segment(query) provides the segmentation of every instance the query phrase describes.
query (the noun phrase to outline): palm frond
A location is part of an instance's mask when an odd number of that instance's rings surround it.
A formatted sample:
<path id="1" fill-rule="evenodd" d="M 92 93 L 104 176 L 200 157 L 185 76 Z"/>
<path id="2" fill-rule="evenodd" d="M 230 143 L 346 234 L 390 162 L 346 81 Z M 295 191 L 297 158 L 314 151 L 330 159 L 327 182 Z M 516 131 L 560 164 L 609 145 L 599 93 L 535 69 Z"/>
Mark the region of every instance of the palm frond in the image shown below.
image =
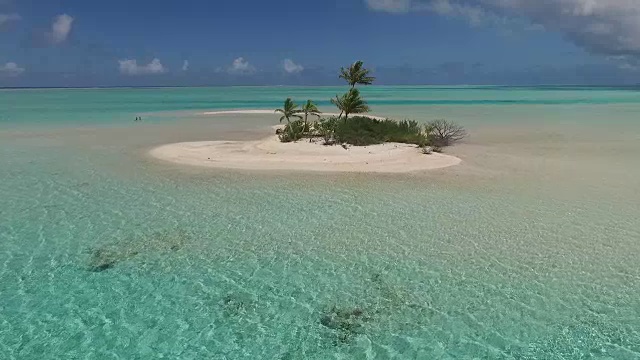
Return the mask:
<path id="1" fill-rule="evenodd" d="M 340 71 L 340 73 L 339 78 L 340 78 L 344 79 L 348 81 L 349 79 L 349 70 L 342 67 Z"/>
<path id="2" fill-rule="evenodd" d="M 365 85 L 370 85 L 375 81 L 375 77 L 369 76 L 363 76 L 360 80 L 360 82 L 358 83 Z"/>
<path id="3" fill-rule="evenodd" d="M 294 103 L 292 99 L 291 98 L 287 98 L 284 102 L 283 107 L 282 109 L 277 109 L 276 108 L 275 113 L 282 113 L 283 117 L 279 118 L 281 123 L 283 119 L 287 119 L 288 122 L 290 117 L 295 117 L 295 114 L 299 113 L 301 109 L 297 109 L 298 105 Z"/>
<path id="4" fill-rule="evenodd" d="M 358 113 L 364 113 L 370 111 L 369 107 L 361 96 L 359 90 L 355 88 L 352 88 L 346 93 L 341 96 L 336 96 L 336 98 L 330 100 L 347 118 L 349 114 Z"/>
<path id="5" fill-rule="evenodd" d="M 347 68 L 341 68 L 339 78 L 345 79 L 350 86 L 354 88 L 356 84 L 368 85 L 372 84 L 376 77 L 369 76 L 370 70 L 363 68 L 363 61 L 356 61 L 351 65 Z"/>

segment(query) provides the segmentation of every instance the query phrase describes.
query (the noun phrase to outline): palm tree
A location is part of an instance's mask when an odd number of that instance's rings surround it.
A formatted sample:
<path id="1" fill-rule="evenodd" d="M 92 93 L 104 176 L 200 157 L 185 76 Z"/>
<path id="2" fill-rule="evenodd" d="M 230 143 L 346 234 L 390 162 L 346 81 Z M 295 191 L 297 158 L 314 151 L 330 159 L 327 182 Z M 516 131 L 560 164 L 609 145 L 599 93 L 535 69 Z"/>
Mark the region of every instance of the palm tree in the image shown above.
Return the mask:
<path id="1" fill-rule="evenodd" d="M 276 108 L 275 113 L 281 113 L 284 115 L 279 119 L 280 123 L 282 123 L 283 119 L 286 119 L 288 124 L 290 123 L 290 118 L 292 117 L 296 117 L 300 119 L 302 119 L 301 115 L 297 115 L 300 111 L 301 110 L 297 109 L 298 105 L 293 102 L 291 98 L 287 98 L 285 101 L 282 109 L 277 109 Z"/>
<path id="2" fill-rule="evenodd" d="M 349 114 L 354 114 L 365 113 L 371 110 L 364 100 L 360 97 L 360 93 L 358 89 L 352 88 L 348 92 L 341 96 L 336 95 L 336 99 L 331 99 L 331 102 L 338 107 L 341 112 L 339 118 L 344 114 L 346 123 Z"/>
<path id="3" fill-rule="evenodd" d="M 346 69 L 341 67 L 339 78 L 345 79 L 350 86 L 354 88 L 356 84 L 368 85 L 372 84 L 376 77 L 369 76 L 370 70 L 363 68 L 363 61 L 357 61 Z"/>
<path id="4" fill-rule="evenodd" d="M 316 116 L 320 119 L 320 113 L 321 113 L 317 107 L 312 101 L 313 100 L 308 100 L 306 104 L 302 106 L 302 110 L 299 112 L 304 113 L 304 127 L 305 131 L 307 131 L 308 121 L 307 122 L 308 115 L 312 115 Z"/>

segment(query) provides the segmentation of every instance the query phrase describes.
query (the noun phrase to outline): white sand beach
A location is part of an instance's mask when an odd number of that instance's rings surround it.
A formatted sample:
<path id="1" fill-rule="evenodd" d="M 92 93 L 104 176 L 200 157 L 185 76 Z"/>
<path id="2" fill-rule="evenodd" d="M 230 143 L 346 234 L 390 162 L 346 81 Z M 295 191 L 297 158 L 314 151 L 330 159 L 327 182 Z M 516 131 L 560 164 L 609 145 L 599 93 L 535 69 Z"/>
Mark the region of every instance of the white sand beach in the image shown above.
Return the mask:
<path id="1" fill-rule="evenodd" d="M 349 172 L 402 173 L 437 169 L 459 164 L 461 160 L 454 156 L 435 153 L 426 156 L 414 145 L 391 143 L 361 147 L 324 146 L 321 141 L 313 142 L 305 140 L 294 143 L 281 143 L 275 135 L 259 141 L 213 141 L 177 143 L 165 145 L 153 149 L 149 152 L 153 157 L 172 162 L 188 165 L 221 168 L 252 170 L 287 170 L 310 171 Z"/>
<path id="2" fill-rule="evenodd" d="M 417 146 L 409 144 L 389 143 L 359 147 L 355 146 L 343 147 L 339 145 L 325 146 L 320 138 L 310 141 L 306 139 L 296 142 L 282 143 L 275 134 L 256 141 L 208 141 L 175 143 L 159 146 L 149 151 L 150 155 L 161 160 L 187 165 L 218 168 L 253 170 L 280 170 L 305 171 L 350 172 L 401 173 L 422 171 L 443 168 L 459 164 L 462 160 L 454 156 L 436 153 L 423 154 Z M 273 110 L 231 110 L 203 113 L 203 115 L 256 114 L 274 114 Z M 366 115 L 373 118 L 384 119 L 376 116 Z M 274 132 L 280 126 L 273 126 Z"/>

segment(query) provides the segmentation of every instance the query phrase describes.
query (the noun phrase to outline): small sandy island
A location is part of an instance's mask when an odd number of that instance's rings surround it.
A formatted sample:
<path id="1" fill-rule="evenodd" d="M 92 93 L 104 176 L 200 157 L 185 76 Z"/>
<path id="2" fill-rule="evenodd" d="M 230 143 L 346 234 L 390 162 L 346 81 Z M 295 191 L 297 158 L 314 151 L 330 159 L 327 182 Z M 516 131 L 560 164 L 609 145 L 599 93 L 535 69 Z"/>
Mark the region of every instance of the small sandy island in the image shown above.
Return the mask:
<path id="1" fill-rule="evenodd" d="M 206 167 L 251 170 L 282 170 L 347 172 L 405 173 L 443 168 L 459 164 L 461 160 L 454 156 L 436 153 L 425 155 L 414 145 L 391 143 L 359 147 L 351 146 L 346 149 L 339 145 L 331 146 L 322 145 L 322 139 L 311 142 L 305 139 L 294 143 L 281 143 L 275 134 L 264 139 L 256 141 L 217 141 L 187 142 L 163 145 L 151 150 L 150 155 L 159 159 L 181 164 Z M 267 113 L 262 110 L 225 112 L 225 114 Z"/>

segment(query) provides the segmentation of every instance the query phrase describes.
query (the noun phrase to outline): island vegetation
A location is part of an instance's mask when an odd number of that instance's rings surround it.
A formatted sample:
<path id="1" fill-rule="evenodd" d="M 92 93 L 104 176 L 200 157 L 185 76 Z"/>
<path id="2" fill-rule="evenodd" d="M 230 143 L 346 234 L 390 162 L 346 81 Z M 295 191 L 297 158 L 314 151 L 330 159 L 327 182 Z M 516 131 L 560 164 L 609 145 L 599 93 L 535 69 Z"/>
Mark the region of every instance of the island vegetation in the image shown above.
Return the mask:
<path id="1" fill-rule="evenodd" d="M 444 147 L 449 146 L 463 139 L 466 135 L 465 129 L 457 124 L 444 120 L 435 120 L 422 124 L 414 120 L 400 120 L 384 119 L 363 115 L 371 110 L 356 85 L 370 85 L 375 81 L 375 77 L 371 76 L 369 70 L 365 68 L 362 61 L 357 61 L 347 68 L 341 68 L 339 78 L 344 79 L 349 86 L 348 91 L 341 95 L 337 95 L 329 101 L 339 109 L 339 116 L 322 117 L 317 105 L 310 99 L 301 107 L 290 98 L 286 99 L 282 108 L 274 110 L 282 115 L 279 122 L 287 121 L 284 128 L 277 131 L 280 141 L 285 142 L 298 141 L 307 138 L 311 141 L 318 138 L 322 139 L 324 145 L 339 145 L 365 146 L 389 142 L 414 144 L 422 148 L 424 153 L 439 151 Z M 317 118 L 313 121 L 309 122 L 309 115 Z"/>

